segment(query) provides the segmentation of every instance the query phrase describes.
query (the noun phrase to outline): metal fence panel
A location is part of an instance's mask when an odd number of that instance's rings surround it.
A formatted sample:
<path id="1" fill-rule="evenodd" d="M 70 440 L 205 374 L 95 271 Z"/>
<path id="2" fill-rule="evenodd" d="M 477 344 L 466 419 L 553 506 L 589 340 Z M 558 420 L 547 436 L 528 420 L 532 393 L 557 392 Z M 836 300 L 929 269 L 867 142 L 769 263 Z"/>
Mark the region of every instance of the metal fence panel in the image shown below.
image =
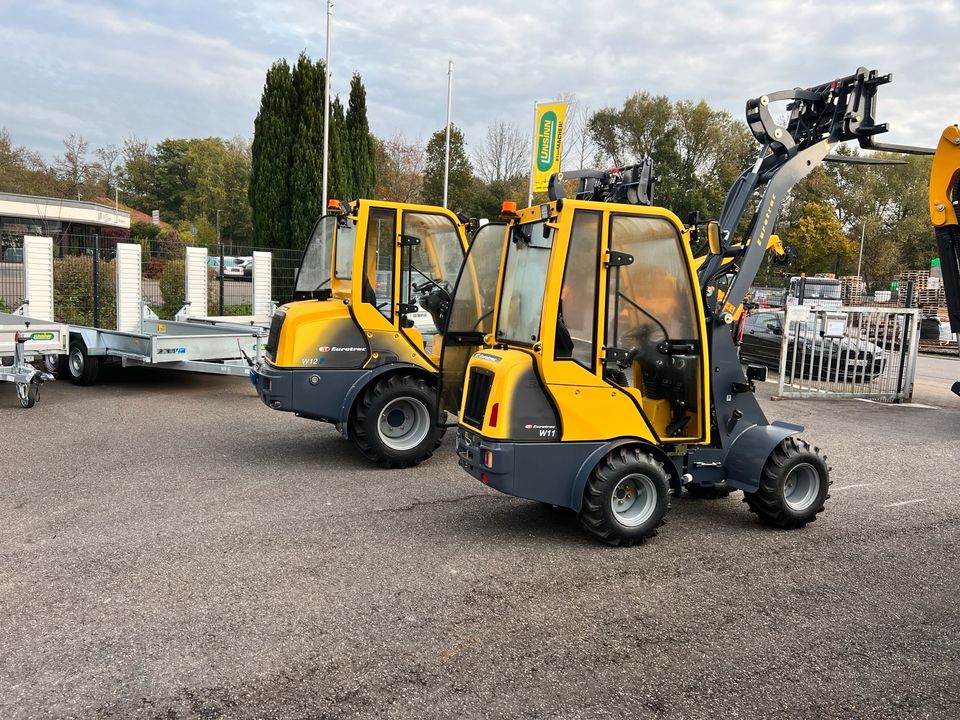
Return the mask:
<path id="1" fill-rule="evenodd" d="M 919 309 L 865 307 L 818 308 L 809 306 L 790 306 L 786 309 L 780 349 L 778 396 L 785 398 L 823 399 L 863 397 L 889 402 L 907 402 L 912 396 L 919 340 L 921 313 Z"/>

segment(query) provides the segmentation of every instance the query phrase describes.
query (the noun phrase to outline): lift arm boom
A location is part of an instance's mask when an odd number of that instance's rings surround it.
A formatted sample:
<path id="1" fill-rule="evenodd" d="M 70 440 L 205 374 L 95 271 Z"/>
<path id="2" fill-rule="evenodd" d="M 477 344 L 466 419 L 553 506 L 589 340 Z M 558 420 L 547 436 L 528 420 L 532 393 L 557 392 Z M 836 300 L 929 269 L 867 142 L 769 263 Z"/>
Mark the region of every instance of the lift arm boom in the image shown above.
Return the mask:
<path id="1" fill-rule="evenodd" d="M 960 202 L 960 127 L 954 125 L 946 128 L 943 132 L 933 159 L 930 178 L 929 197 L 931 219 L 935 229 L 951 328 L 953 333 L 960 333 L 960 224 L 958 220 L 958 206 Z"/>

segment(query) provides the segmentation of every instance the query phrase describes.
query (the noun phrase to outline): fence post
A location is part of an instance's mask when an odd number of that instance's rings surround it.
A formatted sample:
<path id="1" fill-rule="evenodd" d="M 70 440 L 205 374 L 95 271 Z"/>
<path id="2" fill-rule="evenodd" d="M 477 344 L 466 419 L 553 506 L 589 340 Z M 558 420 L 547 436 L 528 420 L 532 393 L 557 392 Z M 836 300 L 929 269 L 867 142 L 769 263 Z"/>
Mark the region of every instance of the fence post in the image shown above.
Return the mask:
<path id="1" fill-rule="evenodd" d="M 218 242 L 219 262 L 219 299 L 218 316 L 224 316 L 224 248 L 222 242 Z"/>
<path id="2" fill-rule="evenodd" d="M 912 323 L 907 320 L 911 316 L 904 315 L 903 319 L 904 329 L 904 335 L 901 343 L 896 392 L 897 395 L 896 402 L 902 402 L 905 365 L 911 339 Z M 908 280 L 906 292 L 905 308 L 909 309 L 913 307 L 913 302 L 914 280 Z"/>
<path id="3" fill-rule="evenodd" d="M 100 249 L 99 234 L 94 234 L 93 239 L 94 244 L 93 253 L 93 323 L 94 327 L 100 327 Z"/>
<path id="4" fill-rule="evenodd" d="M 801 276 L 799 281 L 798 296 L 798 305 L 803 305 L 805 298 L 805 283 L 806 279 L 805 276 Z"/>

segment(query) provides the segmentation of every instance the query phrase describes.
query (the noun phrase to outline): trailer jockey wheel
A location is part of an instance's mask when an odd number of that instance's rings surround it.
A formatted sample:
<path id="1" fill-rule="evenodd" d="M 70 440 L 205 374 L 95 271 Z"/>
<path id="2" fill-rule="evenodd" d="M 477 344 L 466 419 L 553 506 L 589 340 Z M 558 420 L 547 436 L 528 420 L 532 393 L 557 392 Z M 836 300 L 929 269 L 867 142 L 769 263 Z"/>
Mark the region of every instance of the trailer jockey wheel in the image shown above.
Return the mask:
<path id="1" fill-rule="evenodd" d="M 39 381 L 16 383 L 16 391 L 21 407 L 26 409 L 31 408 L 35 405 L 39 398 Z"/>
<path id="2" fill-rule="evenodd" d="M 785 529 L 799 528 L 815 520 L 817 514 L 823 511 L 825 501 L 829 498 L 830 472 L 825 455 L 817 448 L 797 437 L 791 436 L 783 440 L 770 454 L 762 471 L 758 491 L 751 493 L 745 493 L 744 502 L 766 524 Z"/>
<path id="3" fill-rule="evenodd" d="M 600 540 L 611 545 L 631 545 L 656 535 L 658 528 L 665 522 L 664 517 L 670 507 L 667 475 L 662 465 L 638 446 L 613 449 L 595 468 L 586 485 L 580 515 L 581 524 Z"/>

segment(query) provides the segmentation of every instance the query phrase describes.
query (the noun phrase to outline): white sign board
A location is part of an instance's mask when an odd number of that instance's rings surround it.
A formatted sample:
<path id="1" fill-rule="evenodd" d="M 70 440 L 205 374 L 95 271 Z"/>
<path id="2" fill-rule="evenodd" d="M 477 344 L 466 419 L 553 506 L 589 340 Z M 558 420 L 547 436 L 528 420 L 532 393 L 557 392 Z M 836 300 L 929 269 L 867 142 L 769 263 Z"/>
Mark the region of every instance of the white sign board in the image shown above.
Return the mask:
<path id="1" fill-rule="evenodd" d="M 846 316 L 841 314 L 830 314 L 825 317 L 824 337 L 841 338 L 845 335 Z"/>
<path id="2" fill-rule="evenodd" d="M 151 221 L 153 225 L 159 225 L 160 221 L 159 210 L 153 210 L 152 212 Z"/>
<path id="3" fill-rule="evenodd" d="M 941 287 L 941 278 L 933 276 L 929 276 L 927 284 L 927 290 L 939 290 Z"/>

